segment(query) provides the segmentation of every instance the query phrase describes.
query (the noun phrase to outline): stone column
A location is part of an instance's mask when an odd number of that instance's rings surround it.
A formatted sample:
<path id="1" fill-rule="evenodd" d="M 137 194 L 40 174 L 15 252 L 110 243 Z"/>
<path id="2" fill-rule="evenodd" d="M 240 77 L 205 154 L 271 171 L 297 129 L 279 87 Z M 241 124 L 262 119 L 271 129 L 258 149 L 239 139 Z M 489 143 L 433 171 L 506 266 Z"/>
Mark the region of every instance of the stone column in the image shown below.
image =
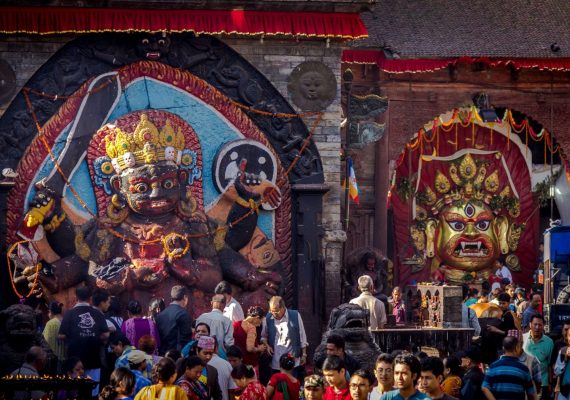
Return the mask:
<path id="1" fill-rule="evenodd" d="M 324 312 L 324 322 L 328 321 L 328 317 L 333 308 L 341 304 L 342 299 L 341 294 L 341 290 L 343 281 L 342 277 L 343 257 L 343 245 L 347 238 L 345 230 L 340 229 L 341 223 L 339 222 L 334 226 L 338 229 L 332 229 L 325 231 L 323 242 L 325 261 L 325 278 L 324 303 L 325 307 Z"/>

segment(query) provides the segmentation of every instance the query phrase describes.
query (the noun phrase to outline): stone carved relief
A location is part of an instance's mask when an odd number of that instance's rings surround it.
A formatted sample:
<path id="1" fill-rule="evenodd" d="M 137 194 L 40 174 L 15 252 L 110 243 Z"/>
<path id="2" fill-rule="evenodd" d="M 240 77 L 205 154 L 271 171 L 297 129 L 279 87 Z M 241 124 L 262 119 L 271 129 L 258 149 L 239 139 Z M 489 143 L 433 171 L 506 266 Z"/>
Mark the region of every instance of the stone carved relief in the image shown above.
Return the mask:
<path id="1" fill-rule="evenodd" d="M 293 103 L 303 111 L 321 111 L 330 105 L 335 98 L 337 89 L 336 79 L 331 69 L 321 62 L 313 61 L 308 61 L 300 64 L 293 70 L 289 78 L 288 89 L 290 95 Z"/>
<path id="2" fill-rule="evenodd" d="M 142 34 L 103 33 L 95 35 L 85 35 L 61 48 L 53 62 L 47 63 L 39 69 L 25 86 L 45 93 L 69 96 L 92 77 L 141 60 L 158 61 L 171 67 L 184 69 L 201 78 L 235 101 L 262 111 L 295 114 L 294 110 L 266 78 L 237 53 L 216 38 L 205 36 L 195 37 L 192 33 L 170 34 Z M 245 110 L 246 114 L 264 131 L 273 147 L 278 151 L 278 155 L 285 168 L 296 158 L 308 133 L 307 127 L 300 118 L 279 118 Z M 14 134 L 13 125 L 18 122 L 24 129 L 18 131 L 19 150 L 12 147 L 10 152 L 0 153 L 0 167 L 15 168 L 22 153 L 36 134 L 35 124 L 26 109 L 24 97 L 21 92 L 15 98 L 0 120 L 0 143 L 10 141 Z M 290 181 L 323 182 L 322 168 L 315 145 L 311 144 L 301 156 L 290 176 Z M 40 124 L 44 124 L 63 103 L 63 98 L 49 100 L 32 94 L 31 99 Z M 335 81 L 332 98 L 327 105 L 334 99 L 336 87 Z M 332 72 L 326 68 L 333 78 Z"/>

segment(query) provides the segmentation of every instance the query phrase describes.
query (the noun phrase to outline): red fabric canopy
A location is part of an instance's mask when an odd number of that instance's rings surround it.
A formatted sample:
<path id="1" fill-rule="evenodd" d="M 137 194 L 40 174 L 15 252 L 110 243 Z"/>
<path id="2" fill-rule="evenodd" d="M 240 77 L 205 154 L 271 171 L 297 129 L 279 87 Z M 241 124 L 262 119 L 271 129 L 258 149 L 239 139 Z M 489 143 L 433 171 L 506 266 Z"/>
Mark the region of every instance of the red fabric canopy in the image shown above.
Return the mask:
<path id="1" fill-rule="evenodd" d="M 309 36 L 313 37 L 336 38 L 351 40 L 368 36 L 366 29 L 358 14 L 346 13 L 279 12 L 231 10 L 186 10 L 94 8 L 37 7 L 1 7 L 0 12 L 0 33 L 12 34 L 17 33 L 40 34 L 101 32 L 111 31 L 120 32 L 142 31 L 147 32 L 194 32 L 198 34 L 225 34 Z"/>
<path id="2" fill-rule="evenodd" d="M 448 67 L 450 65 L 460 63 L 483 63 L 493 67 L 503 65 L 511 65 L 517 69 L 530 69 L 570 71 L 570 58 L 547 59 L 533 58 L 503 59 L 499 58 L 473 57 L 444 58 L 430 59 L 386 59 L 382 51 L 372 50 L 344 50 L 342 56 L 342 62 L 353 63 L 376 64 L 382 71 L 390 73 L 408 73 L 429 72 Z"/>

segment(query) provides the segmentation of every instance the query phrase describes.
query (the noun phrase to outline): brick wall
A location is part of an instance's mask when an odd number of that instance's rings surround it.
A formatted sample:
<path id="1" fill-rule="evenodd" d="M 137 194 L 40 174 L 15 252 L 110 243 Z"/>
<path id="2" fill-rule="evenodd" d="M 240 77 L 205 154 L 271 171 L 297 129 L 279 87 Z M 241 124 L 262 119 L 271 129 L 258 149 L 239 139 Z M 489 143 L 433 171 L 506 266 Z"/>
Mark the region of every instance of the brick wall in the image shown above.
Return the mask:
<path id="1" fill-rule="evenodd" d="M 296 66 L 305 61 L 320 61 L 332 69 L 337 81 L 337 96 L 330 106 L 328 106 L 320 123 L 314 132 L 313 139 L 316 143 L 323 165 L 325 180 L 330 189 L 324 196 L 323 201 L 322 223 L 325 230 L 325 238 L 322 245 L 322 253 L 325 259 L 325 305 L 324 316 L 328 315 L 332 309 L 340 304 L 341 273 L 342 263 L 342 244 L 346 237 L 341 225 L 341 198 L 343 194 L 340 187 L 341 177 L 341 170 L 340 151 L 341 147 L 340 124 L 342 115 L 340 89 L 341 74 L 340 61 L 341 48 L 337 45 L 331 43 L 329 47 L 322 41 L 307 42 L 275 41 L 266 39 L 262 42 L 258 40 L 254 41 L 226 41 L 232 47 L 268 78 L 293 107 L 287 88 L 289 75 Z M 313 124 L 314 117 L 304 119 L 309 130 Z M 302 111 L 296 108 L 298 112 Z"/>

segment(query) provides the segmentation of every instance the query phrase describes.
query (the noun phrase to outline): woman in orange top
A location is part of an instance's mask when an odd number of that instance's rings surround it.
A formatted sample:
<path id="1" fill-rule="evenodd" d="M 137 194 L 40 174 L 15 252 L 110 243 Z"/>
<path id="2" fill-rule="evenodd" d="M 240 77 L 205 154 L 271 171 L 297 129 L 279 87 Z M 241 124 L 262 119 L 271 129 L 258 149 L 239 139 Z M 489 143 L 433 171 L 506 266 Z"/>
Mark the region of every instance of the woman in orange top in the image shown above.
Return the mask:
<path id="1" fill-rule="evenodd" d="M 445 378 L 441 385 L 443 392 L 450 396 L 454 397 L 459 398 L 462 385 L 461 372 L 461 366 L 460 368 L 461 361 L 458 357 L 454 356 L 450 356 L 444 359 L 444 367 L 445 365 L 444 374 Z"/>

